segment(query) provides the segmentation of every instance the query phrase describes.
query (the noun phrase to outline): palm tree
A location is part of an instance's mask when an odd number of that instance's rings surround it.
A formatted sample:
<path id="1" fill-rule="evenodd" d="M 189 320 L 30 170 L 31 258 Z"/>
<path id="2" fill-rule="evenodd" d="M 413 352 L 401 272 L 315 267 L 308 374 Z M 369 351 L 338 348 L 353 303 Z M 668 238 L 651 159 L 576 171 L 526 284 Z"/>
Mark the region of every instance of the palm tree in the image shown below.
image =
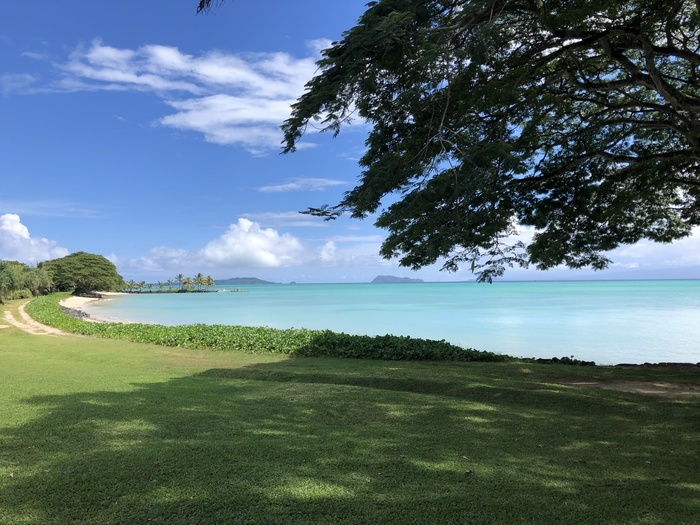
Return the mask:
<path id="1" fill-rule="evenodd" d="M 147 290 L 148 288 L 149 293 L 152 293 L 154 285 L 153 283 L 150 283 L 146 284 L 146 286 Z"/>
<path id="2" fill-rule="evenodd" d="M 204 283 L 206 287 L 206 291 L 208 291 L 208 288 L 215 285 L 215 283 L 212 277 L 208 275 L 208 276 L 205 277 L 205 279 Z"/>
<path id="3" fill-rule="evenodd" d="M 139 293 L 141 293 L 146 284 L 145 281 L 139 281 L 136 285 L 137 290 L 138 288 Z"/>
<path id="4" fill-rule="evenodd" d="M 166 282 L 167 287 L 168 285 L 169 290 L 172 290 L 173 285 L 173 281 L 172 279 L 168 279 Z"/>
<path id="5" fill-rule="evenodd" d="M 125 285 L 129 293 L 133 293 L 133 291 L 137 284 L 133 279 L 131 279 L 125 283 Z"/>
<path id="6" fill-rule="evenodd" d="M 202 273 L 198 273 L 194 278 L 194 281 L 197 286 L 197 290 L 200 291 L 202 286 L 204 282 L 204 276 Z"/>
<path id="7" fill-rule="evenodd" d="M 193 287 L 193 282 L 191 278 L 189 277 L 185 277 L 182 281 L 181 285 L 181 289 L 183 287 L 186 289 L 190 289 L 188 288 Z"/>
<path id="8" fill-rule="evenodd" d="M 158 291 L 161 292 L 163 291 L 165 284 L 163 282 L 159 281 L 158 280 L 157 285 Z"/>
<path id="9" fill-rule="evenodd" d="M 179 287 L 182 288 L 185 277 L 184 275 L 180 273 L 175 277 L 175 281 L 178 282 Z"/>

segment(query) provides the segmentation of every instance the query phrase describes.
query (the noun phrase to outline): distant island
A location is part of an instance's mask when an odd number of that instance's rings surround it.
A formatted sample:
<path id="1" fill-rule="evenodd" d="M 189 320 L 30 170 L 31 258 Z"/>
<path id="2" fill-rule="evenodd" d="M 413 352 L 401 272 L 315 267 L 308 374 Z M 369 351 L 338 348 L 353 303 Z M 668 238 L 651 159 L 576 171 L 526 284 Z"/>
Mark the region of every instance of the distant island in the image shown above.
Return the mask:
<path id="1" fill-rule="evenodd" d="M 415 278 L 400 277 L 387 275 L 379 275 L 373 279 L 372 283 L 376 284 L 397 283 L 423 283 L 424 281 L 423 279 Z"/>
<path id="2" fill-rule="evenodd" d="M 252 277 L 236 277 L 227 279 L 220 280 L 216 280 L 213 282 L 217 285 L 240 285 L 263 284 L 279 284 L 273 282 L 267 281 Z"/>

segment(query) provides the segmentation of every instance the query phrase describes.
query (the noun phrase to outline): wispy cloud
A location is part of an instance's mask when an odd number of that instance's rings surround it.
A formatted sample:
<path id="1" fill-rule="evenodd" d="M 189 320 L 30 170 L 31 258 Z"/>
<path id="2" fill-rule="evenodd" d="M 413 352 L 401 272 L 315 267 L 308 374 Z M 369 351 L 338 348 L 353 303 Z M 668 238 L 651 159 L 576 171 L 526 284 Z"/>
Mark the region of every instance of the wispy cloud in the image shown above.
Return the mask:
<path id="1" fill-rule="evenodd" d="M 259 191 L 264 192 L 282 192 L 305 191 L 321 191 L 329 187 L 347 184 L 344 181 L 321 178 L 296 178 L 287 183 L 277 185 L 263 186 L 259 188 Z"/>
<path id="2" fill-rule="evenodd" d="M 244 217 L 258 221 L 272 226 L 319 227 L 327 226 L 327 222 L 320 218 L 304 214 L 297 211 L 290 211 L 288 212 L 271 212 L 251 213 L 243 214 Z"/>
<path id="3" fill-rule="evenodd" d="M 33 60 L 43 61 L 48 60 L 48 53 L 41 53 L 26 51 L 21 54 L 22 57 L 29 58 Z"/>
<path id="4" fill-rule="evenodd" d="M 318 251 L 318 260 L 322 266 L 341 267 L 348 267 L 369 266 L 373 267 L 380 266 L 384 267 L 389 266 L 395 266 L 394 262 L 384 259 L 378 255 L 379 247 L 379 243 L 356 243 L 350 246 L 341 247 L 334 241 L 327 241 Z"/>
<path id="5" fill-rule="evenodd" d="M 0 76 L 0 92 L 5 96 L 15 93 L 23 93 L 37 81 L 36 76 L 29 74 L 4 74 Z"/>
<path id="6" fill-rule="evenodd" d="M 0 212 L 8 212 L 23 215 L 53 217 L 66 217 L 95 218 L 99 216 L 100 212 L 96 209 L 87 207 L 81 204 L 63 201 L 4 201 L 0 200 Z"/>
<path id="7" fill-rule="evenodd" d="M 385 238 L 381 235 L 338 235 L 332 237 L 328 240 L 335 242 L 360 243 L 381 243 Z"/>
<path id="8" fill-rule="evenodd" d="M 282 138 L 279 126 L 290 115 L 290 106 L 303 92 L 305 83 L 316 73 L 319 49 L 330 45 L 328 41 L 313 41 L 310 45 L 310 56 L 297 58 L 285 53 L 229 53 L 213 51 L 197 55 L 184 53 L 174 46 L 148 45 L 133 49 L 118 48 L 106 45 L 101 40 L 95 40 L 88 46 L 80 46 L 72 52 L 66 62 L 58 65 L 63 77 L 52 86 L 55 91 L 133 91 L 150 92 L 161 98 L 174 112 L 158 119 L 155 124 L 180 130 L 201 133 L 207 141 L 218 144 L 239 146 L 257 155 L 279 149 Z M 15 91 L 35 80 L 29 75 L 13 75 L 0 81 L 0 88 L 5 92 Z"/>

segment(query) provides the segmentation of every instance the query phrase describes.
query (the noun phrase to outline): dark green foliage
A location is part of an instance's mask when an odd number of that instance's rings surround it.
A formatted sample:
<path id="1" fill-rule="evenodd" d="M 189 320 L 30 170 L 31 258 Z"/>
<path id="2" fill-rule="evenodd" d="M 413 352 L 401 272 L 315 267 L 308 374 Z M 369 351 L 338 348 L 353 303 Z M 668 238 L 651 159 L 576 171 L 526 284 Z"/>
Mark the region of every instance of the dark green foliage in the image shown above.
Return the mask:
<path id="1" fill-rule="evenodd" d="M 78 294 L 94 291 L 119 291 L 124 285 L 123 278 L 118 274 L 115 265 L 102 256 L 83 252 L 76 252 L 65 257 L 40 263 L 40 268 L 44 269 L 51 277 L 55 291 L 68 291 Z"/>
<path id="2" fill-rule="evenodd" d="M 535 1 L 509 0 L 381 0 L 370 3 L 359 23 L 323 53 L 319 75 L 312 79 L 284 125 L 286 151 L 293 151 L 311 121 L 318 118 L 323 129 L 336 133 L 356 113 L 372 125 L 361 162 L 362 181 L 335 206 L 312 209 L 308 212 L 331 219 L 346 211 L 358 219 L 378 212 L 377 225 L 390 231 L 380 253 L 386 258 L 399 257 L 403 266 L 418 268 L 445 258 L 444 269 L 453 270 L 465 263 L 485 281 L 502 274 L 507 266 L 533 264 L 542 270 L 557 266 L 606 268 L 608 250 L 645 238 L 665 243 L 686 236 L 700 221 L 700 100 L 700 21 L 696 1 L 609 0 Z M 538 231 L 528 248 L 509 238 L 518 224 L 534 227 Z"/>
<path id="3" fill-rule="evenodd" d="M 25 264 L 15 261 L 10 261 L 0 260 L 0 303 L 5 300 L 16 299 L 29 298 L 33 296 L 42 294 L 51 287 L 51 281 L 48 275 L 43 269 L 30 267 Z"/>
<path id="4" fill-rule="evenodd" d="M 26 310 L 37 321 L 72 333 L 144 343 L 191 348 L 206 348 L 214 350 L 236 350 L 253 353 L 269 352 L 295 356 L 316 357 L 338 357 L 395 360 L 501 361 L 508 360 L 507 356 L 458 347 L 447 342 L 388 335 L 375 337 L 350 335 L 326 330 L 290 329 L 283 330 L 264 327 L 253 327 L 199 324 L 172 326 L 148 324 L 96 323 L 70 317 L 58 308 L 58 302 L 65 295 L 57 294 L 36 299 L 27 305 Z"/>

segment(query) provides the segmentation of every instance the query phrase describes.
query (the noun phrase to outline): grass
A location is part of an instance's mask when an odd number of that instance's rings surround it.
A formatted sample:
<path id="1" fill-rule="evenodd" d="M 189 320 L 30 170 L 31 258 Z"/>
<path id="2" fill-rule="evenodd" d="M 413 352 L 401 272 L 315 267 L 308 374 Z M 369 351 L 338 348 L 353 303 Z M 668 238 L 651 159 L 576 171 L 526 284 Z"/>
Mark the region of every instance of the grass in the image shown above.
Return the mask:
<path id="1" fill-rule="evenodd" d="M 697 524 L 700 520 L 700 409 L 697 398 L 674 399 L 560 385 L 558 379 L 586 378 L 678 381 L 698 385 L 697 371 L 571 367 L 525 363 L 394 362 L 324 358 L 291 358 L 279 355 L 170 348 L 105 339 L 31 336 L 11 327 L 0 332 L 0 524 L 260 523 L 629 524 Z"/>

